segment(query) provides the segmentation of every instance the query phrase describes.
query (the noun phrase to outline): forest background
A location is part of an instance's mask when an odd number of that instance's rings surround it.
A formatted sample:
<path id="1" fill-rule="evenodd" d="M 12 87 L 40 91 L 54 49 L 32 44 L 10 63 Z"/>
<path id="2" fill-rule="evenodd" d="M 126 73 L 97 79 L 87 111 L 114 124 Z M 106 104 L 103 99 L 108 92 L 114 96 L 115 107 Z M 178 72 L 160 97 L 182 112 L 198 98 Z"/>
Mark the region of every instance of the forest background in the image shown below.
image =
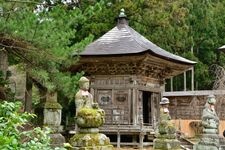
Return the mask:
<path id="1" fill-rule="evenodd" d="M 73 100 L 75 92 L 77 88 L 77 81 L 83 73 L 72 74 L 66 70 L 71 64 L 76 63 L 79 59 L 79 53 L 83 50 L 85 46 L 101 36 L 116 25 L 116 20 L 121 8 L 124 8 L 126 14 L 129 19 L 129 25 L 138 32 L 157 45 L 170 52 L 198 62 L 195 66 L 195 90 L 211 90 L 215 79 L 213 67 L 215 64 L 223 66 L 225 61 L 225 55 L 216 49 L 225 44 L 225 0 L 125 0 L 85 0 L 81 1 L 77 0 L 0 0 L 0 54 L 7 53 L 9 65 L 13 65 L 17 64 L 21 70 L 24 70 L 29 78 L 27 79 L 28 83 L 32 82 L 39 88 L 49 91 L 57 91 L 66 107 Z M 180 90 L 183 86 L 182 76 L 174 79 L 174 90 Z M 3 88 L 7 81 L 6 75 L 2 74 L 0 83 Z M 188 87 L 191 87 L 190 83 L 186 83 Z M 32 100 L 35 101 L 35 95 Z M 75 107 L 72 104 L 68 106 Z M 188 74 L 188 78 L 192 77 Z"/>

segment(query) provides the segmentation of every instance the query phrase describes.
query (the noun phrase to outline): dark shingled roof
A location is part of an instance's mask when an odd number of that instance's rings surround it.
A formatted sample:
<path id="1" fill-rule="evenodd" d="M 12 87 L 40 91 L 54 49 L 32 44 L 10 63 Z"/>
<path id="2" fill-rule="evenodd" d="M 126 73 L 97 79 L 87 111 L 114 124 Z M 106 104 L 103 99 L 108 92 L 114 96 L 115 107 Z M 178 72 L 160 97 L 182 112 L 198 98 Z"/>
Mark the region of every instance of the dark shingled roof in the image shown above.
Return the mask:
<path id="1" fill-rule="evenodd" d="M 112 29 L 106 33 L 101 37 L 92 43 L 88 45 L 85 49 L 80 55 L 83 56 L 92 56 L 121 55 L 132 54 L 136 54 L 144 52 L 149 52 L 152 54 L 165 59 L 182 63 L 189 64 L 193 64 L 197 63 L 195 62 L 173 54 L 166 51 L 153 43 L 141 35 L 129 26 L 126 21 L 125 18 L 121 18 L 125 20 L 118 20 L 118 24 Z"/>

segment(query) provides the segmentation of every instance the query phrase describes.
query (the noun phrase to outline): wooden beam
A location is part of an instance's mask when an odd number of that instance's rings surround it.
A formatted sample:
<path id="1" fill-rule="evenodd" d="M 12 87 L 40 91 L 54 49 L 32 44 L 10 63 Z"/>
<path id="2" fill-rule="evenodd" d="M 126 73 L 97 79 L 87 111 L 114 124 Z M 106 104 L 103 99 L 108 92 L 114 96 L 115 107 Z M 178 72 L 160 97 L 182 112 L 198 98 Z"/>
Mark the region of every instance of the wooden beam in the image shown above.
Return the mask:
<path id="1" fill-rule="evenodd" d="M 166 97 L 173 96 L 202 96 L 206 95 L 205 96 L 213 94 L 214 95 L 225 95 L 225 90 L 202 90 L 200 91 L 183 91 L 169 92 L 165 92 L 161 93 L 164 95 L 162 96 L 168 96 Z"/>

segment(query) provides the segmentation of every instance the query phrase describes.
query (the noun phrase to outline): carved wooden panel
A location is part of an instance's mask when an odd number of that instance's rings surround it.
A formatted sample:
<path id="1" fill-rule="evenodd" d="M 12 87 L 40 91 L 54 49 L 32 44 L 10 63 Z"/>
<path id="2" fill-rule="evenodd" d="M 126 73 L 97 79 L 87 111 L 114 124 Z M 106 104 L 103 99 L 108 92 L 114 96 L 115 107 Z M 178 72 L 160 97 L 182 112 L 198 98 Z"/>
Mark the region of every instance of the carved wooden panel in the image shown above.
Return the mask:
<path id="1" fill-rule="evenodd" d="M 98 90 L 98 104 L 101 106 L 108 105 L 112 104 L 112 90 Z"/>
<path id="2" fill-rule="evenodd" d="M 102 90 L 97 90 L 97 97 L 100 108 L 104 109 L 105 111 L 105 124 L 128 124 L 130 120 L 130 107 L 128 101 L 129 103 L 129 99 L 128 93 L 129 95 L 129 90 L 113 90 L 109 89 L 109 90 L 104 89 Z"/>
<path id="3" fill-rule="evenodd" d="M 100 76 L 96 78 L 92 79 L 92 85 L 98 86 L 111 85 L 124 85 L 131 84 L 131 78 L 128 74 L 127 76 Z"/>
<path id="4" fill-rule="evenodd" d="M 114 93 L 114 104 L 118 106 L 123 106 L 123 107 L 128 105 L 128 91 L 126 90 L 115 90 Z"/>
<path id="5" fill-rule="evenodd" d="M 105 123 L 107 124 L 112 122 L 111 115 L 112 117 L 112 106 L 111 108 L 112 104 L 112 90 L 98 90 L 97 95 L 97 101 L 100 107 L 100 108 L 104 109 L 105 113 Z"/>
<path id="6" fill-rule="evenodd" d="M 127 90 L 114 90 L 114 94 L 113 105 L 114 109 L 113 110 L 113 123 L 116 123 L 114 122 L 121 124 L 128 124 L 130 119 L 130 115 L 129 110 L 130 107 L 128 101 L 129 101 L 128 99 L 129 91 Z"/>

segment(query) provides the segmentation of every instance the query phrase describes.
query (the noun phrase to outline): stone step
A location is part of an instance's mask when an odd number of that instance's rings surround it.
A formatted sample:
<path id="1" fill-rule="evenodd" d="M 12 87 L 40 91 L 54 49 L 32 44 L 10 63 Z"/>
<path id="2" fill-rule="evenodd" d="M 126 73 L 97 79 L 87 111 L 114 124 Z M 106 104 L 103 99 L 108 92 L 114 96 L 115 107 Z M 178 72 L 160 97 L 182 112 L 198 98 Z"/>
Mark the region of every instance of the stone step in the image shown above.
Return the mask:
<path id="1" fill-rule="evenodd" d="M 178 140 L 179 140 L 181 144 L 181 148 L 184 150 L 193 150 L 193 144 L 189 141 L 188 140 L 183 138 L 179 138 Z"/>
<path id="2" fill-rule="evenodd" d="M 184 150 L 193 150 L 193 146 L 187 145 L 181 145 L 181 148 Z"/>

